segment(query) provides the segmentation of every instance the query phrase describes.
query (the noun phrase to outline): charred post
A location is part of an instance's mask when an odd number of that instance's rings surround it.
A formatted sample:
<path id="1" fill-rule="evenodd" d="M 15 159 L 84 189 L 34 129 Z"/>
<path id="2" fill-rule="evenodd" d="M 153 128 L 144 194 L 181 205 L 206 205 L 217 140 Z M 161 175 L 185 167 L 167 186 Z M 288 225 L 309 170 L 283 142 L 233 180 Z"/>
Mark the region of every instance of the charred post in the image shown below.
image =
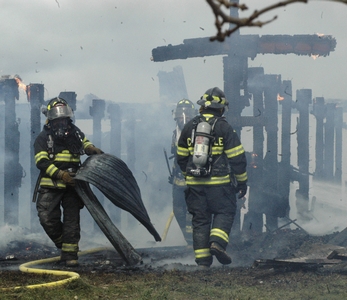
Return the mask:
<path id="1" fill-rule="evenodd" d="M 283 200 L 283 209 L 286 210 L 282 212 L 282 217 L 284 212 L 286 217 L 289 217 L 289 208 L 290 210 L 289 202 L 291 175 L 292 168 L 291 165 L 291 132 L 292 104 L 292 82 L 287 80 L 282 82 L 281 91 L 278 98 L 279 102 L 282 107 L 282 121 L 281 144 L 280 160 L 279 167 L 278 179 L 278 183 L 279 195 L 282 202 Z"/>
<path id="2" fill-rule="evenodd" d="M 266 122 L 265 128 L 267 135 L 267 140 L 266 153 L 264 159 L 264 173 L 263 173 L 265 180 L 262 185 L 265 187 L 264 195 L 267 199 L 266 212 L 266 220 L 267 228 L 271 230 L 277 229 L 278 225 L 278 217 L 284 216 L 283 205 L 282 200 L 279 196 L 278 189 L 278 114 L 278 104 L 277 97 L 280 92 L 281 82 L 281 77 L 278 75 L 264 75 L 265 82 L 264 85 L 264 103 Z"/>
<path id="3" fill-rule="evenodd" d="M 119 105 L 115 103 L 110 103 L 108 106 L 107 111 L 109 114 L 111 127 L 110 132 L 110 154 L 112 154 L 120 158 L 121 156 L 121 109 Z"/>
<path id="4" fill-rule="evenodd" d="M 297 213 L 301 218 L 305 219 L 307 218 L 309 199 L 309 106 L 312 102 L 312 90 L 308 89 L 297 90 L 296 96 L 297 100 L 296 108 L 299 112 L 299 118 L 297 126 L 297 152 L 298 156 L 299 178 L 299 187 L 296 191 L 296 199 Z"/>
<path id="5" fill-rule="evenodd" d="M 336 107 L 335 112 L 335 169 L 334 182 L 339 185 L 341 185 L 342 181 L 342 139 L 343 117 L 343 108 L 341 107 Z"/>
<path id="6" fill-rule="evenodd" d="M 18 84 L 15 79 L 5 79 L 0 81 L 0 99 L 4 101 L 5 105 L 5 113 L 4 124 L 5 128 L 4 141 L 4 155 L 5 153 L 4 162 L 4 223 L 11 225 L 18 225 L 19 223 L 18 217 L 19 211 L 19 188 L 21 184 L 23 169 L 19 162 L 19 150 L 20 134 L 18 128 L 18 122 L 16 118 L 15 101 L 19 99 Z"/>
<path id="7" fill-rule="evenodd" d="M 251 231 L 261 233 L 263 228 L 263 216 L 262 201 L 259 201 L 259 196 L 262 192 L 263 188 L 262 184 L 263 172 L 264 142 L 264 109 L 263 96 L 264 68 L 248 68 L 248 88 L 253 97 L 253 120 L 258 121 L 257 126 L 253 126 L 253 152 L 247 154 L 247 161 L 248 167 L 247 171 L 248 175 L 248 184 L 250 187 L 248 198 L 248 212 L 245 214 L 242 231 L 246 232 Z"/>
<path id="8" fill-rule="evenodd" d="M 36 166 L 35 162 L 34 143 L 36 138 L 41 130 L 41 112 L 40 108 L 44 102 L 44 84 L 31 84 L 26 87 L 27 98 L 30 104 L 31 109 L 30 120 L 31 124 L 30 139 L 30 162 L 31 194 L 35 193 L 35 187 L 37 179 L 39 175 L 39 171 Z M 37 211 L 35 205 L 31 205 L 31 230 L 36 233 L 39 229 L 37 221 Z"/>
<path id="9" fill-rule="evenodd" d="M 248 70 L 247 56 L 240 54 L 234 53 L 231 55 L 229 55 L 223 58 L 224 73 L 224 90 L 226 97 L 229 101 L 229 105 L 232 109 L 228 110 L 226 116 L 229 123 L 232 123 L 232 118 L 239 118 L 243 109 L 247 106 L 249 106 L 249 101 L 247 89 L 247 68 Z M 234 128 L 239 135 L 241 131 L 241 127 Z"/>
<path id="10" fill-rule="evenodd" d="M 328 103 L 327 105 L 326 103 L 327 110 L 326 117 L 324 141 L 325 149 L 324 153 L 325 171 L 325 179 L 330 182 L 334 181 L 334 147 L 335 125 L 335 110 L 336 104 L 334 103 Z"/>
<path id="11" fill-rule="evenodd" d="M 316 136 L 315 155 L 316 159 L 315 164 L 316 166 L 314 176 L 314 180 L 324 180 L 324 120 L 326 116 L 326 109 L 324 97 L 316 97 L 313 102 L 313 109 L 312 113 L 316 119 Z"/>
<path id="12" fill-rule="evenodd" d="M 73 110 L 74 111 L 76 111 L 76 104 L 77 94 L 74 92 L 60 92 L 59 97 L 60 97 L 67 101 L 69 105 Z"/>

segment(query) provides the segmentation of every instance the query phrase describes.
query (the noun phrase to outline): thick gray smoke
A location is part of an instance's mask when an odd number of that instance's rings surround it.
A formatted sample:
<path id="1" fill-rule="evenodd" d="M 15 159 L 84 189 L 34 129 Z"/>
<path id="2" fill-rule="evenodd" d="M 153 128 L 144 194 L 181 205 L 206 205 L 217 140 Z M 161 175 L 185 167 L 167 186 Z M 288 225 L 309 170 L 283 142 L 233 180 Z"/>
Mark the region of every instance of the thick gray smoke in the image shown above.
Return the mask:
<path id="1" fill-rule="evenodd" d="M 149 103 L 145 105 L 140 104 L 118 103 L 122 111 L 122 120 L 121 159 L 127 163 L 128 157 L 128 139 L 133 138 L 135 142 L 135 160 L 132 171 L 141 190 L 142 198 L 152 222 L 160 235 L 164 233 L 172 208 L 171 186 L 167 181 L 169 174 L 163 152 L 164 147 L 170 153 L 171 137 L 175 124 L 171 115 L 176 103 Z M 4 214 L 0 213 L 0 249 L 6 249 L 12 241 L 33 241 L 53 247 L 53 243 L 49 240 L 41 228 L 39 233 L 30 233 L 30 208 L 34 205 L 31 201 L 29 153 L 29 133 L 30 127 L 29 104 L 19 104 L 16 108 L 17 117 L 20 121 L 19 129 L 21 134 L 20 157 L 20 162 L 23 167 L 25 175 L 22 179 L 19 195 L 19 226 L 10 226 L 4 223 Z M 323 235 L 343 230 L 346 226 L 345 218 L 347 205 L 344 186 L 330 184 L 323 182 L 313 182 L 311 177 L 310 184 L 310 193 L 308 219 L 304 221 L 298 219 L 297 223 L 311 235 Z M 177 246 L 186 245 L 183 236 L 175 219 L 171 223 L 165 241 L 157 244 L 153 238 L 141 224 L 127 212 L 122 211 L 120 220 L 114 220 L 118 228 L 135 248 L 171 246 Z M 102 246 L 107 247 L 113 247 L 101 231 L 96 231 L 94 221 L 85 207 L 81 213 L 82 235 L 80 245 L 81 250 Z M 92 99 L 97 99 L 96 95 L 87 95 L 83 100 L 77 100 L 76 123 L 84 132 L 93 142 L 93 124 L 88 115 Z M 109 116 L 105 112 L 105 117 L 102 121 L 102 138 L 100 147 L 106 152 L 110 152 L 110 123 Z M 315 119 L 310 115 L 310 172 L 314 172 Z M 298 217 L 295 195 L 295 191 L 298 187 L 296 182 L 291 184 L 289 217 L 293 220 Z M 241 131 L 242 142 L 246 151 L 252 151 L 252 128 L 246 128 Z M 297 159 L 297 148 L 295 134 L 291 142 L 291 161 L 295 167 Z M 105 198 L 104 204 L 106 210 L 111 216 L 115 209 L 114 205 Z M 181 264 L 195 265 L 193 254 L 180 262 Z M 129 120 L 135 124 L 134 137 L 125 127 Z M 293 113 L 292 126 L 292 132 L 295 132 L 297 114 Z M 343 160 L 343 183 L 346 179 L 346 162 Z M 164 260 L 159 265 L 174 264 L 175 260 Z M 0 195 L 0 208 L 3 213 L 4 202 L 3 195 Z M 0 184 L 3 184 L 3 171 L 0 171 Z M 343 130 L 343 141 L 347 140 L 347 133 Z M 247 212 L 247 201 L 246 208 L 241 210 L 242 216 Z M 296 224 L 290 224 L 291 229 L 297 229 Z M 2 153 L 0 157 L 3 166 L 4 158 Z M 2 142 L 4 138 L 2 131 L 0 138 Z M 106 106 L 112 102 L 107 100 Z M 42 125 L 45 119 L 42 115 Z M 280 220 L 280 224 L 286 222 Z M 38 223 L 38 219 L 33 220 Z"/>

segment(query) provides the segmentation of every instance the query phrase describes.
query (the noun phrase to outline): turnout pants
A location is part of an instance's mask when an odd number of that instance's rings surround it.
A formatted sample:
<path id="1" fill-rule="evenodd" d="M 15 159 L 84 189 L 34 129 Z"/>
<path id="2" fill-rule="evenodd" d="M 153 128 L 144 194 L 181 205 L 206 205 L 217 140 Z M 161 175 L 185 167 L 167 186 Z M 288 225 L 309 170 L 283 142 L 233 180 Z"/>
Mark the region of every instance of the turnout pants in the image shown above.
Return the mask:
<path id="1" fill-rule="evenodd" d="M 225 250 L 229 242 L 229 234 L 231 230 L 236 210 L 236 196 L 234 188 L 229 183 L 228 185 L 210 186 L 204 185 L 188 186 L 185 192 L 186 194 L 186 203 L 189 211 L 192 215 L 193 237 L 193 246 L 195 254 L 195 260 L 198 265 L 212 265 L 212 257 L 209 250 L 211 242 L 217 242 Z"/>
<path id="2" fill-rule="evenodd" d="M 192 245 L 192 227 L 190 215 L 187 211 L 187 207 L 185 199 L 185 194 L 184 192 L 186 188 L 186 186 L 181 186 L 173 185 L 173 189 L 172 193 L 173 197 L 173 211 L 178 224 L 188 245 Z"/>
<path id="3" fill-rule="evenodd" d="M 71 260 L 78 259 L 77 252 L 78 254 L 78 243 L 80 239 L 80 209 L 82 209 L 84 205 L 74 188 L 70 187 L 64 189 L 58 189 L 40 188 L 36 205 L 40 223 L 48 236 L 55 244 L 57 248 L 61 249 L 61 260 Z"/>

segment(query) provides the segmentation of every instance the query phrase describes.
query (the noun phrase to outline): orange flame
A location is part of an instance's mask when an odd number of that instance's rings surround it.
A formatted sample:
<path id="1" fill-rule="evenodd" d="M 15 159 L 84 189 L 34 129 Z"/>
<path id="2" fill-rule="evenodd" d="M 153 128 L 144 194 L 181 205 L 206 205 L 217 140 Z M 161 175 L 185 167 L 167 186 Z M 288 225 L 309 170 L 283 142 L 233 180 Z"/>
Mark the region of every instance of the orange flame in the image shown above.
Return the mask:
<path id="1" fill-rule="evenodd" d="M 21 78 L 17 75 L 13 78 L 16 80 L 18 87 L 24 90 L 25 92 L 27 89 L 27 85 L 26 85 L 23 83 Z"/>
<path id="2" fill-rule="evenodd" d="M 319 57 L 318 53 L 317 55 L 315 55 L 311 54 L 311 57 L 315 60 Z"/>
<path id="3" fill-rule="evenodd" d="M 277 96 L 277 101 L 281 101 L 284 100 L 284 96 L 283 98 L 279 93 Z"/>

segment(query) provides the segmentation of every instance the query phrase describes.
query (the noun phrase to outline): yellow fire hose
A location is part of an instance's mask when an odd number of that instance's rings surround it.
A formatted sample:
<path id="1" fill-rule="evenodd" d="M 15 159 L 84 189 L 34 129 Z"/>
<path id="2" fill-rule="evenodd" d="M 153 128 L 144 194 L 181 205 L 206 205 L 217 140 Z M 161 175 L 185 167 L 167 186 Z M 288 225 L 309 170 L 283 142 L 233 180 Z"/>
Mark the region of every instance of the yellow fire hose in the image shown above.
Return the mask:
<path id="1" fill-rule="evenodd" d="M 166 237 L 172 221 L 174 216 L 174 212 L 172 211 L 170 214 L 168 219 L 163 233 L 161 238 L 163 242 L 164 240 L 165 242 Z"/>
<path id="2" fill-rule="evenodd" d="M 53 282 L 23 286 L 20 286 L 8 288 L 1 288 L 2 291 L 7 291 L 17 289 L 26 288 L 31 289 L 45 287 L 50 287 L 62 285 L 77 279 L 81 276 L 78 273 L 70 271 L 48 270 L 44 269 L 30 268 L 30 266 L 43 264 L 55 262 L 60 260 L 60 256 L 56 257 L 38 260 L 33 261 L 25 263 L 19 266 L 19 270 L 26 273 L 32 273 L 52 275 L 61 276 L 68 276 L 69 278 L 64 279 Z M 88 254 L 107 250 L 111 250 L 110 248 L 101 247 L 79 252 L 78 255 L 80 256 Z"/>

